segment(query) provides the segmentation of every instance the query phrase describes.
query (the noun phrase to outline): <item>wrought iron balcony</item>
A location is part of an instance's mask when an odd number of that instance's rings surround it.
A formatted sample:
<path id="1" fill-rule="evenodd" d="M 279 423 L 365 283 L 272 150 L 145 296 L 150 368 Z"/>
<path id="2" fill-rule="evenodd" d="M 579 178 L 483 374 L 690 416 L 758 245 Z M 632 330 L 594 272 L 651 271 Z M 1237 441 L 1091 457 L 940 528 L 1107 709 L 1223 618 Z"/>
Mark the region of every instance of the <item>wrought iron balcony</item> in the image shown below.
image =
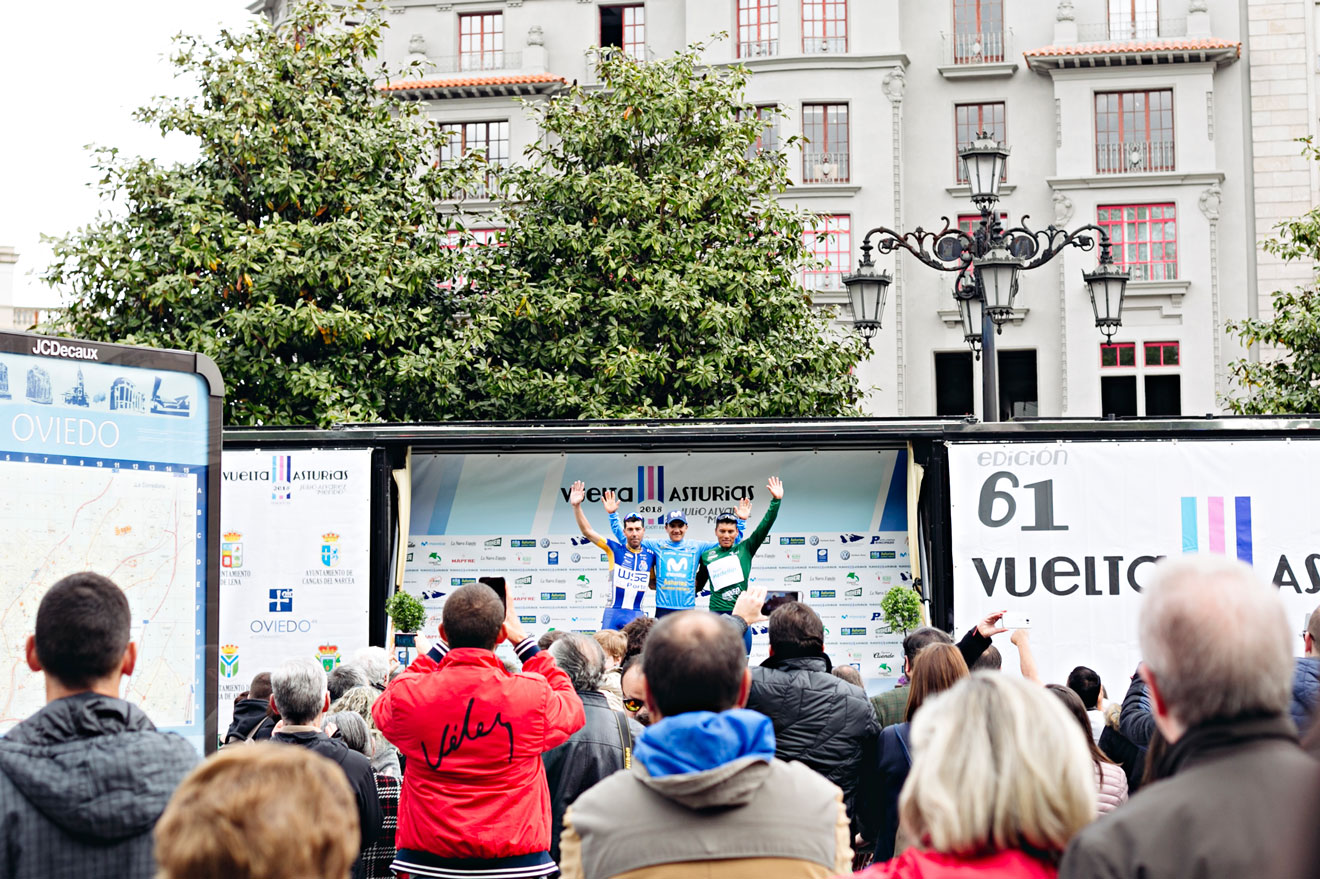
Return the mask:
<path id="1" fill-rule="evenodd" d="M 738 43 L 738 58 L 743 59 L 749 59 L 774 56 L 778 55 L 779 43 L 778 39 L 755 41 L 743 41 Z"/>
<path id="2" fill-rule="evenodd" d="M 1163 141 L 1135 141 L 1119 143 L 1096 144 L 1096 174 L 1117 174 L 1171 171 L 1175 170 L 1175 143 L 1171 140 Z"/>
<path id="3" fill-rule="evenodd" d="M 802 175 L 803 183 L 849 183 L 849 155 L 845 152 L 804 152 Z"/>
<path id="4" fill-rule="evenodd" d="M 803 37 L 803 54 L 840 54 L 847 52 L 847 37 Z"/>
<path id="5" fill-rule="evenodd" d="M 944 64 L 949 65 L 1003 64 L 1011 53 L 1012 30 L 1000 30 L 978 33 L 957 33 L 950 35 L 944 34 Z"/>

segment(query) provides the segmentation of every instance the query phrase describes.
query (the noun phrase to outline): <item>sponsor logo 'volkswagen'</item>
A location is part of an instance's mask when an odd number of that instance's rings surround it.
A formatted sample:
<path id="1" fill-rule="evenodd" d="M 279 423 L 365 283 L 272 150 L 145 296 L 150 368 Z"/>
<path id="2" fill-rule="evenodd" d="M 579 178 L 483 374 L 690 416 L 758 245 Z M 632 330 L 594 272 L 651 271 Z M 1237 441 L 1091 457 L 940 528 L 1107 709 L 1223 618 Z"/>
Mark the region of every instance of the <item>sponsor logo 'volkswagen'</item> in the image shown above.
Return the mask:
<path id="1" fill-rule="evenodd" d="M 812 535 L 809 539 L 810 545 L 814 546 L 818 545 L 820 541 L 818 536 Z"/>
<path id="2" fill-rule="evenodd" d="M 550 540 L 547 538 L 542 538 L 540 541 L 540 546 L 543 548 L 548 548 L 550 545 Z"/>
<path id="3" fill-rule="evenodd" d="M 570 558 L 573 563 L 577 563 L 581 561 L 581 554 L 576 552 L 572 553 Z"/>
<path id="4" fill-rule="evenodd" d="M 850 559 L 851 555 L 850 551 L 845 549 L 840 551 L 840 559 L 846 561 Z"/>

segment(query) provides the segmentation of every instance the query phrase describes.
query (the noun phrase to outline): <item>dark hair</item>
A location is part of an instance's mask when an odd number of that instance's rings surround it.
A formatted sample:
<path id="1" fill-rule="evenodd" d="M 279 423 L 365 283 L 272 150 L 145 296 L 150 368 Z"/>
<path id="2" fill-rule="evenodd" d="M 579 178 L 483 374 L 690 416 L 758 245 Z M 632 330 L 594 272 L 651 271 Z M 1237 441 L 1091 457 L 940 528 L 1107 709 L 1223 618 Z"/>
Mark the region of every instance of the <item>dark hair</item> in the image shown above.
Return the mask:
<path id="1" fill-rule="evenodd" d="M 631 513 L 624 518 L 622 522 L 626 525 L 629 521 L 635 521 L 644 522 L 643 518 L 636 513 Z"/>
<path id="2" fill-rule="evenodd" d="M 952 638 L 946 633 L 933 627 L 926 626 L 917 629 L 906 636 L 903 641 L 903 649 L 905 658 L 910 668 L 915 664 L 916 655 L 924 648 L 933 644 L 953 644 Z"/>
<path id="3" fill-rule="evenodd" d="M 703 611 L 684 611 L 667 616 L 656 624 L 647 641 L 643 670 L 651 699 L 661 715 L 667 717 L 694 711 L 720 712 L 736 707 L 747 665 L 743 641 L 735 629 L 713 614 Z"/>
<path id="4" fill-rule="evenodd" d="M 117 671 L 121 665 L 130 639 L 130 608 L 123 591 L 108 578 L 91 572 L 83 572 L 66 576 L 53 585 L 40 602 L 35 621 L 35 649 L 43 670 L 68 688 L 85 688 Z"/>
<path id="5" fill-rule="evenodd" d="M 633 619 L 620 630 L 627 639 L 627 647 L 625 653 L 625 658 L 639 654 L 643 651 L 644 645 L 652 628 L 656 623 L 655 617 L 641 616 Z"/>
<path id="6" fill-rule="evenodd" d="M 1002 655 L 995 646 L 990 645 L 981 654 L 970 667 L 969 671 L 997 671 L 1002 669 Z"/>
<path id="7" fill-rule="evenodd" d="M 1055 684 L 1047 684 L 1046 688 L 1061 700 L 1065 706 L 1076 719 L 1083 731 L 1092 759 L 1096 764 L 1112 762 L 1097 746 L 1092 736 L 1091 726 L 1081 699 L 1071 687 Z"/>
<path id="8" fill-rule="evenodd" d="M 1140 778 L 1140 787 L 1145 787 L 1171 775 L 1164 759 L 1169 749 L 1169 744 L 1159 729 L 1155 727 L 1152 731 L 1151 736 L 1147 743 L 1147 748 L 1143 762 Z"/>
<path id="9" fill-rule="evenodd" d="M 471 647 L 492 650 L 496 645 L 505 618 L 505 609 L 497 594 L 487 584 L 473 583 L 459 588 L 447 598 L 442 611 L 442 621 L 449 646 L 453 648 Z"/>
<path id="10" fill-rule="evenodd" d="M 271 680 L 270 672 L 260 672 L 252 678 L 247 695 L 249 699 L 269 700 L 272 693 Z"/>
<path id="11" fill-rule="evenodd" d="M 1078 666 L 1071 671 L 1067 679 L 1067 687 L 1078 695 L 1085 710 L 1096 709 L 1101 689 L 1101 681 L 1096 671 L 1084 666 Z"/>
<path id="12" fill-rule="evenodd" d="M 921 705 L 927 698 L 950 688 L 959 681 L 969 676 L 968 668 L 958 648 L 950 643 L 939 643 L 930 645 L 919 652 L 916 661 L 912 663 L 912 677 L 904 720 L 910 722 Z"/>
<path id="13" fill-rule="evenodd" d="M 620 666 L 620 678 L 632 668 L 639 665 L 643 662 L 643 653 L 637 653 L 626 657 Z"/>
<path id="14" fill-rule="evenodd" d="M 562 630 L 551 630 L 544 633 L 537 641 L 537 646 L 542 650 L 548 650 L 550 646 L 558 640 L 564 637 L 568 633 Z"/>
<path id="15" fill-rule="evenodd" d="M 769 641 L 772 651 L 777 657 L 788 658 L 821 655 L 824 649 L 824 628 L 820 616 L 806 604 L 794 600 L 782 604 L 773 611 L 769 618 Z"/>

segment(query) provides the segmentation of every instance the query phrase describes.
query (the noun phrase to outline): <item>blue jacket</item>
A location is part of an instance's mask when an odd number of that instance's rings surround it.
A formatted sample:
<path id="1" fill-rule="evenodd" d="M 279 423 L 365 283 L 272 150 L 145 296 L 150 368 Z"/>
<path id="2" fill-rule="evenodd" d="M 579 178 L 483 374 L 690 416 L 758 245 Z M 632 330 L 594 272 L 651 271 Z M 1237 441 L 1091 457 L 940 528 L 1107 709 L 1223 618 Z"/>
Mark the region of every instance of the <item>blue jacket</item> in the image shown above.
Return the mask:
<path id="1" fill-rule="evenodd" d="M 874 850 L 874 863 L 881 863 L 894 857 L 897 831 L 899 826 L 899 795 L 911 768 L 911 755 L 908 741 L 909 733 L 909 723 L 905 721 L 884 728 L 880 734 L 878 754 L 880 802 L 878 832 Z"/>
<path id="2" fill-rule="evenodd" d="M 747 709 L 733 709 L 716 714 L 711 712 L 689 712 L 667 717 L 647 728 L 636 745 L 635 756 L 653 778 L 706 771 L 742 759 L 769 761 L 775 757 L 776 742 L 772 721 L 764 715 Z"/>
<path id="3" fill-rule="evenodd" d="M 1289 712 L 1300 736 L 1305 736 L 1310 726 L 1320 692 L 1320 658 L 1303 657 L 1297 659 L 1293 675 L 1292 694 Z"/>

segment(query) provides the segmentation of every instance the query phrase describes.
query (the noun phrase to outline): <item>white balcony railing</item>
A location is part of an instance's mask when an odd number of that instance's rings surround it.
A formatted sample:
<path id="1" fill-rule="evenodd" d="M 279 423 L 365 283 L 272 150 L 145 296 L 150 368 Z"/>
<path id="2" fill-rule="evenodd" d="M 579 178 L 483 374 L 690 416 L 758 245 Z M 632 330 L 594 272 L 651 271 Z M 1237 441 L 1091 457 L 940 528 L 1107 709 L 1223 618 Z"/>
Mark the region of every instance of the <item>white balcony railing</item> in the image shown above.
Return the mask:
<path id="1" fill-rule="evenodd" d="M 1096 174 L 1112 174 L 1175 171 L 1175 143 L 1171 140 L 1165 141 L 1142 141 L 1101 144 L 1096 144 Z"/>
<path id="2" fill-rule="evenodd" d="M 1011 29 L 978 33 L 958 33 L 944 36 L 944 64 L 949 65 L 969 65 L 999 63 L 1003 63 L 1011 52 Z"/>
<path id="3" fill-rule="evenodd" d="M 520 69 L 522 62 L 522 53 L 518 51 L 485 50 L 483 51 L 464 53 L 460 55 L 430 58 L 424 70 L 428 75 L 430 72 L 445 73 L 515 70 Z"/>
<path id="4" fill-rule="evenodd" d="M 845 183 L 849 181 L 849 155 L 845 152 L 803 152 L 803 183 Z"/>
<path id="5" fill-rule="evenodd" d="M 803 37 L 803 54 L 840 54 L 847 52 L 847 37 Z"/>
<path id="6" fill-rule="evenodd" d="M 743 41 L 738 44 L 738 58 L 743 59 L 774 56 L 778 54 L 778 39 L 755 41 Z"/>
<path id="7" fill-rule="evenodd" d="M 1186 36 L 1187 22 L 1185 18 L 1172 18 L 1156 19 L 1151 16 L 1132 20 L 1121 20 L 1108 23 L 1099 23 L 1079 24 L 1078 29 L 1078 38 L 1080 42 L 1124 42 L 1145 41 Z"/>

